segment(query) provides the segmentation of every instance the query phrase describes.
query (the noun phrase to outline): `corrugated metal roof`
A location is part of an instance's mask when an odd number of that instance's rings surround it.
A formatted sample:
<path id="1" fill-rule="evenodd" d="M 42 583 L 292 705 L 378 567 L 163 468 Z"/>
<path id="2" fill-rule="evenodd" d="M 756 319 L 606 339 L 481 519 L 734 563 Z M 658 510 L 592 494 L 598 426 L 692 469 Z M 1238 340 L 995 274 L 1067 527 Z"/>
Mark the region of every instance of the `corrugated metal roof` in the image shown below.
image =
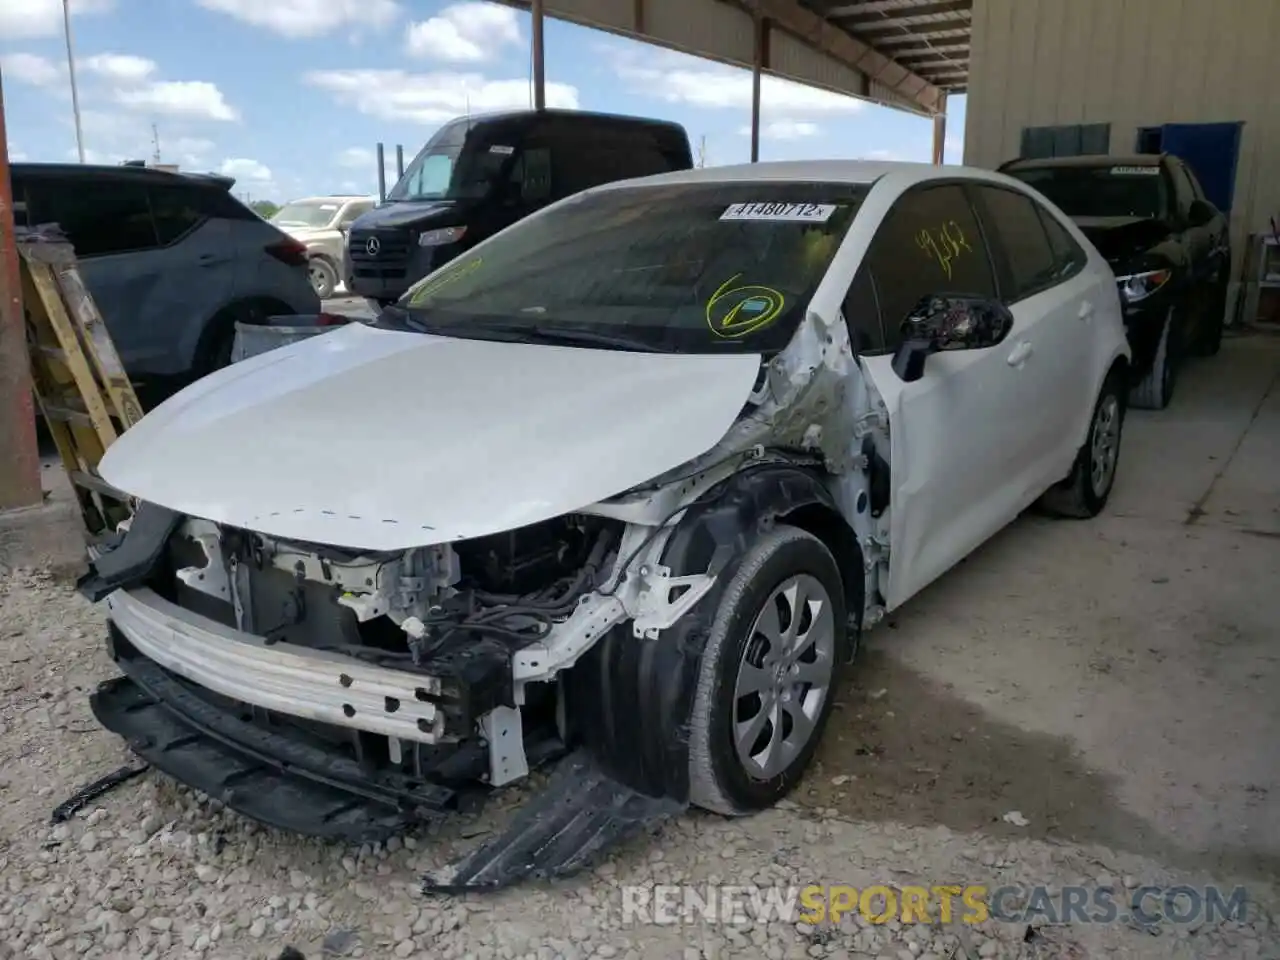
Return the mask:
<path id="1" fill-rule="evenodd" d="M 973 0 L 798 0 L 802 5 L 940 89 L 949 92 L 959 93 L 967 90 Z"/>

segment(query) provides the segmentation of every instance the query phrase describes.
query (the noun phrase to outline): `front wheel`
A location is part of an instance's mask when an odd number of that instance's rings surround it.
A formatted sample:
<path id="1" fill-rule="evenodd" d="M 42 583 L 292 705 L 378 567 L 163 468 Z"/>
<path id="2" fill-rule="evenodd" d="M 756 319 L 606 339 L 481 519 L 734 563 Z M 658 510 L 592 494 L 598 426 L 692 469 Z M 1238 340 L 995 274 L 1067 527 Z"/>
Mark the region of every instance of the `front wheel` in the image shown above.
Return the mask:
<path id="1" fill-rule="evenodd" d="M 1163 410 L 1170 404 L 1176 382 L 1177 369 L 1176 330 L 1176 315 L 1171 307 L 1163 323 L 1160 337 L 1150 371 L 1130 392 L 1130 401 L 1133 406 L 1142 409 Z"/>
<path id="2" fill-rule="evenodd" d="M 846 617 L 843 583 L 836 559 L 819 539 L 797 528 L 781 524 L 763 536 L 750 548 L 725 588 L 702 657 L 690 732 L 690 800 L 706 810 L 736 816 L 769 807 L 792 790 L 809 765 L 832 709 L 840 673 Z"/>
<path id="3" fill-rule="evenodd" d="M 313 257 L 308 261 L 309 277 L 313 289 L 318 297 L 322 300 L 331 298 L 336 288 L 338 279 L 336 270 L 329 262 L 319 257 Z"/>
<path id="4" fill-rule="evenodd" d="M 1042 504 L 1049 512 L 1066 517 L 1086 519 L 1094 517 L 1105 507 L 1114 483 L 1118 462 L 1125 410 L 1123 399 L 1123 377 L 1119 368 L 1113 368 L 1106 379 L 1096 402 L 1085 443 L 1080 447 L 1069 476 L 1043 495 Z"/>

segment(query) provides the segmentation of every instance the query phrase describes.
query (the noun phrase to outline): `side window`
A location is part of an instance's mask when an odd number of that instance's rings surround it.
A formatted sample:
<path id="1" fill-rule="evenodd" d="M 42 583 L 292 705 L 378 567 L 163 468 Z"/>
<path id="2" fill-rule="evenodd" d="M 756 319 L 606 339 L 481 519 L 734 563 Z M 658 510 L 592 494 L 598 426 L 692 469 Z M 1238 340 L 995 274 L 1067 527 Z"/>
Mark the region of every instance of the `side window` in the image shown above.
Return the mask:
<path id="1" fill-rule="evenodd" d="M 869 265 L 865 261 L 856 274 L 843 303 L 843 312 L 847 327 L 853 354 L 865 354 L 884 350 L 885 338 L 874 279 Z"/>
<path id="2" fill-rule="evenodd" d="M 178 186 L 152 186 L 149 191 L 156 231 L 160 244 L 164 246 L 177 242 L 193 230 L 205 219 L 199 207 L 197 192 Z"/>
<path id="3" fill-rule="evenodd" d="M 1087 264 L 1087 254 L 1067 231 L 1057 218 L 1041 205 L 1037 204 L 1037 208 L 1046 232 L 1054 256 L 1057 280 L 1065 280 L 1079 272 Z"/>
<path id="4" fill-rule="evenodd" d="M 1003 301 L 1009 305 L 1039 292 L 1057 280 L 1056 261 L 1048 237 L 1033 200 L 1022 192 L 994 187 L 982 186 L 974 189 L 980 202 L 986 234 L 1001 270 L 1001 292 Z"/>
<path id="5" fill-rule="evenodd" d="M 901 341 L 900 325 L 921 299 L 929 295 L 956 294 L 996 297 L 996 286 L 989 256 L 975 215 L 960 185 L 943 185 L 913 190 L 900 197 L 879 227 L 865 260 L 872 272 L 884 329 L 885 350 L 895 350 Z"/>
<path id="6" fill-rule="evenodd" d="M 29 214 L 36 223 L 57 222 L 70 239 L 79 258 L 155 249 L 159 244 L 152 218 L 146 188 L 140 183 L 93 179 L 83 181 L 59 182 L 50 179 L 42 182 L 38 196 L 28 196 L 31 207 Z"/>
<path id="7" fill-rule="evenodd" d="M 526 204 L 540 204 L 550 199 L 552 195 L 552 150 L 547 146 L 527 146 L 521 152 L 517 162 L 512 166 L 511 179 L 519 185 L 521 198 Z"/>

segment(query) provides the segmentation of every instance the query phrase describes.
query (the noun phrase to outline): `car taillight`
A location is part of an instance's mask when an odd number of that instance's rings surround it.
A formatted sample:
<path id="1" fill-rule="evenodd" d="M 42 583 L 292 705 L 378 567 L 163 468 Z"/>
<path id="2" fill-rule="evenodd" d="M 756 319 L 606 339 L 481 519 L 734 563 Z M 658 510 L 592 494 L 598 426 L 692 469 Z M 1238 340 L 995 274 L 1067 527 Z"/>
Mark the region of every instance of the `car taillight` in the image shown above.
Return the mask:
<path id="1" fill-rule="evenodd" d="M 290 266 L 305 266 L 307 262 L 306 248 L 304 244 L 290 237 L 287 237 L 265 246 L 264 251 L 271 256 Z"/>

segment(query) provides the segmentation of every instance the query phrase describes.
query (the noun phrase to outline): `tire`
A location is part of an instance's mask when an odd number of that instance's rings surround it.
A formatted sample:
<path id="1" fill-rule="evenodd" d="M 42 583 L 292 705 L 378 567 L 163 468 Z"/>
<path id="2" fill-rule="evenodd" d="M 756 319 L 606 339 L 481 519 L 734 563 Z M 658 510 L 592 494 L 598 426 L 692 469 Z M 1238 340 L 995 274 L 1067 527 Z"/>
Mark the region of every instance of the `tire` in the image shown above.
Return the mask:
<path id="1" fill-rule="evenodd" d="M 1123 376 L 1119 368 L 1113 368 L 1104 382 L 1094 408 L 1085 442 L 1079 450 L 1068 477 L 1043 495 L 1040 502 L 1048 512 L 1062 517 L 1088 519 L 1097 516 L 1105 506 L 1112 489 L 1117 469 L 1125 414 Z M 1094 474 L 1095 456 L 1100 431 L 1111 439 L 1105 442 L 1110 451 L 1109 467 L 1102 482 L 1097 482 Z"/>
<path id="2" fill-rule="evenodd" d="M 331 263 L 320 257 L 313 257 L 308 260 L 309 277 L 314 291 L 321 300 L 330 299 L 333 295 L 338 282 L 337 272 Z"/>
<path id="3" fill-rule="evenodd" d="M 741 559 L 723 592 L 702 657 L 690 729 L 689 754 L 690 802 L 709 811 L 734 816 L 766 809 L 788 794 L 802 777 L 820 740 L 837 694 L 842 664 L 841 632 L 847 628 L 843 583 L 836 560 L 821 540 L 798 528 L 780 525 L 761 535 Z M 799 622 L 807 639 L 789 673 L 778 674 L 797 686 L 779 695 L 777 679 L 761 661 L 771 662 L 778 647 L 769 645 L 756 625 L 771 605 L 775 611 L 780 591 L 791 593 L 787 586 L 797 586 L 819 603 L 817 618 Z M 803 703 L 802 714 L 812 722 L 806 738 L 783 744 L 786 756 L 777 764 L 750 766 L 735 744 L 734 722 L 749 724 L 764 713 L 759 734 L 772 742 L 772 733 L 797 735 L 795 707 Z M 739 695 L 740 667 L 754 667 L 763 692 Z M 784 627 L 797 622 L 779 613 L 778 622 Z M 803 681 L 802 669 L 812 674 L 812 682 Z"/>
<path id="4" fill-rule="evenodd" d="M 1163 323 L 1160 338 L 1151 368 L 1141 382 L 1132 388 L 1129 399 L 1131 406 L 1141 409 L 1164 410 L 1169 404 L 1176 384 L 1177 360 L 1175 347 L 1174 312 L 1171 308 Z"/>

